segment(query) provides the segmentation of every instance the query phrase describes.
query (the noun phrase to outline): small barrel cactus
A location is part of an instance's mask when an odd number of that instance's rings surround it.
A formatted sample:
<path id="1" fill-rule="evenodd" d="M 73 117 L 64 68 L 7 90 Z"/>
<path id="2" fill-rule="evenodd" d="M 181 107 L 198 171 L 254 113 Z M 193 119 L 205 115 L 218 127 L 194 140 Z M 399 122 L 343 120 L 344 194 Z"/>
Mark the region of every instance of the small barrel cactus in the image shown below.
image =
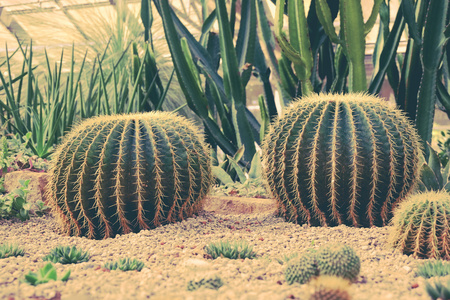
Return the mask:
<path id="1" fill-rule="evenodd" d="M 399 207 L 395 210 L 389 239 L 392 246 L 407 255 L 412 255 L 416 258 L 432 258 L 450 260 L 450 193 L 443 191 L 427 191 L 429 192 L 419 193 L 411 196 L 399 205 Z"/>
<path id="2" fill-rule="evenodd" d="M 359 256 L 356 253 L 350 246 L 341 244 L 330 244 L 326 246 L 319 249 L 316 253 L 316 262 L 320 275 L 329 275 L 341 277 L 346 279 L 350 281 L 354 281 L 359 274 L 361 265 Z"/>
<path id="3" fill-rule="evenodd" d="M 197 128 L 188 120 L 175 114 L 162 112 L 95 117 L 82 122 L 69 133 L 53 154 L 53 164 L 46 193 L 46 197 L 66 234 L 99 239 L 155 227 L 161 224 L 178 221 L 190 216 L 201 208 L 202 201 L 208 192 L 212 182 L 209 150 Z"/>
<path id="4" fill-rule="evenodd" d="M 311 300 L 350 300 L 351 298 L 349 291 L 350 286 L 350 282 L 343 278 L 332 276 L 320 276 L 311 281 L 312 291 L 309 298 Z"/>
<path id="5" fill-rule="evenodd" d="M 313 226 L 334 226 L 342 224 L 358 227 L 382 226 L 387 225 L 392 215 L 392 209 L 412 191 L 417 181 L 419 170 L 419 157 L 420 147 L 419 138 L 414 128 L 400 111 L 390 107 L 377 97 L 364 94 L 327 94 L 309 96 L 297 101 L 271 126 L 263 142 L 264 173 L 269 189 L 279 205 L 279 211 L 286 219 L 300 224 L 307 223 Z"/>
<path id="6" fill-rule="evenodd" d="M 292 284 L 295 282 L 302 284 L 309 282 L 312 278 L 318 275 L 318 272 L 315 260 L 315 256 L 314 253 L 308 252 L 300 257 L 289 260 L 286 268 L 284 272 L 286 281 L 288 284 Z"/>

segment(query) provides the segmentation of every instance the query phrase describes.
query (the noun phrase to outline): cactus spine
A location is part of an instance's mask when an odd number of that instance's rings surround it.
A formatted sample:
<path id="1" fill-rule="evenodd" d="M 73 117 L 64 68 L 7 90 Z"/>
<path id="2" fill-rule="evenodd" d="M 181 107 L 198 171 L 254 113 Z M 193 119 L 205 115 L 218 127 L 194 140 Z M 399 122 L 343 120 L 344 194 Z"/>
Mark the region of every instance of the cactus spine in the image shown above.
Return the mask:
<path id="1" fill-rule="evenodd" d="M 47 188 L 46 197 L 66 234 L 94 238 L 105 238 L 121 234 L 152 228 L 161 224 L 178 221 L 190 216 L 201 208 L 202 200 L 206 195 L 212 183 L 209 150 L 197 128 L 188 119 L 169 113 L 153 112 L 151 113 L 96 117 L 83 122 L 70 132 L 54 153 L 50 179 Z"/>
<path id="2" fill-rule="evenodd" d="M 395 210 L 392 222 L 392 227 L 389 238 L 392 246 L 407 255 L 412 255 L 416 258 L 441 258 L 446 260 L 450 260 L 450 194 L 445 191 L 428 191 L 430 192 L 419 193 L 410 197 L 405 201 Z"/>
<path id="3" fill-rule="evenodd" d="M 269 189 L 278 203 L 280 213 L 289 221 L 317 226 L 335 226 L 341 224 L 366 227 L 387 225 L 392 215 L 392 208 L 411 192 L 416 183 L 419 169 L 419 145 L 418 136 L 414 128 L 400 111 L 389 107 L 380 99 L 366 94 L 326 95 L 307 96 L 296 102 L 272 125 L 263 143 L 264 171 Z"/>

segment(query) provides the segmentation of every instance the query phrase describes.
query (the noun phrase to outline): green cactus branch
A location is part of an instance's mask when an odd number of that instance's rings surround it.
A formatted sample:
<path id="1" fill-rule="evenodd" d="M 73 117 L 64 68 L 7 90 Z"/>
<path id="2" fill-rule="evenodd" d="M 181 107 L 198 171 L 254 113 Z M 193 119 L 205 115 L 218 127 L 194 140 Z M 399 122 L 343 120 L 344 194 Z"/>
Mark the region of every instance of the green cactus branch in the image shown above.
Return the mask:
<path id="1" fill-rule="evenodd" d="M 275 23 L 275 36 L 283 52 L 289 60 L 294 63 L 294 69 L 297 77 L 300 82 L 302 95 L 307 96 L 313 92 L 313 87 L 310 79 L 312 71 L 313 63 L 310 40 L 308 34 L 308 27 L 305 13 L 303 0 L 297 1 L 288 1 L 289 31 L 289 41 L 286 36 L 286 35 L 283 31 L 283 26 L 284 8 L 285 0 L 277 0 L 276 4 Z"/>
<path id="2" fill-rule="evenodd" d="M 342 45 L 345 54 L 349 63 L 349 91 L 360 92 L 367 90 L 367 84 L 364 59 L 365 57 L 365 37 L 373 27 L 377 18 L 379 9 L 384 0 L 375 0 L 369 19 L 364 24 L 361 2 L 360 0 L 339 0 L 340 18 L 340 37 L 337 35 L 332 21 L 330 9 L 326 0 L 316 0 L 316 13 L 319 20 L 323 27 L 325 32 L 333 43 Z"/>

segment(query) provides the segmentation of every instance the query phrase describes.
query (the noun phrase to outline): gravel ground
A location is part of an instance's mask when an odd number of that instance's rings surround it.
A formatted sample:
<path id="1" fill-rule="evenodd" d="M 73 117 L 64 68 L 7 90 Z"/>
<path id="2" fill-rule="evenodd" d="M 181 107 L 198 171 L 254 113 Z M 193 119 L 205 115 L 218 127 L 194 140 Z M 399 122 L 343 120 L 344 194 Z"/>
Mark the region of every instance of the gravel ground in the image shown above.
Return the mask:
<path id="1" fill-rule="evenodd" d="M 25 256 L 0 259 L 0 299 L 187 299 L 307 299 L 310 287 L 298 284 L 288 285 L 283 276 L 284 266 L 277 261 L 293 253 L 301 253 L 311 247 L 318 247 L 330 242 L 343 242 L 354 247 L 361 259 L 361 272 L 357 282 L 352 285 L 353 299 L 430 299 L 425 292 L 425 280 L 414 275 L 415 268 L 420 261 L 401 254 L 388 248 L 387 243 L 388 227 L 364 229 L 341 226 L 329 228 L 300 226 L 286 222 L 270 214 L 221 215 L 203 211 L 199 215 L 179 223 L 163 226 L 150 231 L 146 230 L 136 234 L 119 235 L 114 238 L 99 241 L 59 235 L 54 219 L 50 216 L 34 218 L 24 223 L 10 220 L 0 220 L 0 242 L 16 242 L 24 248 Z M 55 264 L 59 275 L 69 269 L 73 272 L 67 282 L 54 281 L 34 287 L 20 281 L 30 271 L 36 271 L 46 263 L 41 259 L 58 245 L 72 245 L 90 252 L 92 258 L 87 262 L 69 265 Z M 222 240 L 245 240 L 253 246 L 258 258 L 250 260 L 209 259 L 203 249 L 206 243 Z M 103 263 L 124 257 L 136 258 L 145 262 L 146 267 L 140 272 L 108 271 L 102 268 Z M 187 281 L 213 275 L 219 275 L 225 283 L 219 290 L 201 289 L 191 292 L 186 290 Z"/>

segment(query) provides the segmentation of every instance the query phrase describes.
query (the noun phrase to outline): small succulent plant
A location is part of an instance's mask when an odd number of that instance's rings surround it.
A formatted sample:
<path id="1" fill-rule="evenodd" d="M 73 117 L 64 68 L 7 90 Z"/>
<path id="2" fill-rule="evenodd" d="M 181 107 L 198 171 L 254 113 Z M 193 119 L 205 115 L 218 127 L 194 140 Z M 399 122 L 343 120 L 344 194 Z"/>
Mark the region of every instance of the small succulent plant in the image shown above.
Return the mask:
<path id="1" fill-rule="evenodd" d="M 315 259 L 314 253 L 310 252 L 298 257 L 294 258 L 288 261 L 287 266 L 284 273 L 285 274 L 285 278 L 288 284 L 292 284 L 295 282 L 302 284 L 309 282 L 312 278 L 318 275 L 318 271 Z"/>
<path id="2" fill-rule="evenodd" d="M 57 272 L 54 266 L 49 261 L 49 263 L 44 266 L 44 267 L 40 269 L 38 273 L 29 272 L 29 274 L 25 275 L 25 279 L 22 281 L 35 286 L 41 284 L 46 283 L 52 280 L 55 281 L 57 280 Z M 60 280 L 62 281 L 66 281 L 69 279 L 71 271 L 69 269 Z"/>
<path id="3" fill-rule="evenodd" d="M 349 281 L 343 278 L 334 276 L 320 276 L 310 282 L 313 289 L 312 294 L 311 292 L 309 300 L 350 300 L 351 298 L 349 291 L 350 283 Z"/>
<path id="4" fill-rule="evenodd" d="M 416 274 L 416 276 L 420 276 L 425 278 L 429 278 L 442 276 L 446 276 L 450 274 L 450 263 L 446 262 L 444 262 L 441 260 L 438 260 L 434 261 L 428 261 L 424 263 L 417 267 Z"/>
<path id="5" fill-rule="evenodd" d="M 349 246 L 341 244 L 331 244 L 320 248 L 317 250 L 310 250 L 301 256 L 290 260 L 289 261 L 285 270 L 285 276 L 286 280 L 289 284 L 293 284 L 295 282 L 302 284 L 306 283 L 317 276 L 323 276 L 327 275 L 341 277 L 353 282 L 356 279 L 360 271 L 360 259 L 354 250 Z"/>
<path id="6" fill-rule="evenodd" d="M 440 191 L 429 191 L 413 195 L 407 199 L 395 210 L 389 237 L 391 245 L 396 249 L 407 255 L 411 255 L 416 258 L 421 258 L 450 259 L 450 232 L 448 216 L 450 215 L 450 193 L 442 190 Z"/>
<path id="7" fill-rule="evenodd" d="M 212 243 L 208 244 L 205 248 L 206 253 L 210 255 L 214 259 L 219 257 L 223 257 L 231 259 L 243 259 L 247 258 L 251 259 L 255 258 L 256 254 L 253 249 L 249 244 L 244 241 L 239 241 L 232 243 L 229 241 L 218 241 L 220 242 Z"/>
<path id="8" fill-rule="evenodd" d="M 104 268 L 111 270 L 118 270 L 116 269 L 123 271 L 131 271 L 133 270 L 140 271 L 146 266 L 143 262 L 136 259 L 124 258 L 125 259 L 120 259 L 117 261 L 109 262 L 105 263 Z"/>
<path id="9" fill-rule="evenodd" d="M 204 278 L 203 278 L 199 280 L 190 280 L 187 285 L 187 290 L 189 291 L 193 291 L 203 287 L 204 288 L 212 289 L 217 290 L 224 285 L 223 280 L 218 276 L 214 276 L 216 277 Z"/>
<path id="10" fill-rule="evenodd" d="M 428 282 L 425 283 L 425 288 L 428 294 L 431 298 L 433 300 L 450 300 L 450 281 L 445 282 L 447 283 L 443 283 L 440 281 L 436 281 L 432 284 Z"/>
<path id="11" fill-rule="evenodd" d="M 72 264 L 89 261 L 89 255 L 88 251 L 84 252 L 80 249 L 79 251 L 75 246 L 69 247 L 71 246 L 59 246 L 51 250 L 50 254 L 49 254 L 42 259 L 45 261 L 50 261 L 54 263 L 68 264 Z"/>
<path id="12" fill-rule="evenodd" d="M 319 249 L 316 254 L 316 262 L 320 275 L 329 275 L 341 277 L 352 281 L 356 280 L 356 279 L 359 274 L 361 265 L 360 260 L 358 256 L 354 250 L 350 246 L 341 244 L 330 244 L 326 246 Z"/>
<path id="13" fill-rule="evenodd" d="M 17 245 L 15 244 L 6 244 L 8 243 L 0 245 L 0 259 L 9 257 L 13 256 L 17 257 L 18 256 L 23 256 L 24 254 L 24 250 Z"/>

